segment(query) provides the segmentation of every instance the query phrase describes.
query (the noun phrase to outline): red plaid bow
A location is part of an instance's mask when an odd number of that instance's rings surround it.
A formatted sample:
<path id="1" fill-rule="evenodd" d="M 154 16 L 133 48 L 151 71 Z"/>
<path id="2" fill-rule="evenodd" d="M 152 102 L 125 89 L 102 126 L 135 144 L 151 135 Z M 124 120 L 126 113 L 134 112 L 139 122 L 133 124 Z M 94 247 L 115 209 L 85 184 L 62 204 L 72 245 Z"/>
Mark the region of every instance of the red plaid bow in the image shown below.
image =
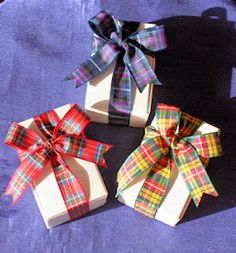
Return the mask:
<path id="1" fill-rule="evenodd" d="M 94 141 L 87 138 L 83 132 L 90 120 L 77 105 L 73 105 L 61 121 L 54 110 L 53 110 L 34 117 L 34 121 L 45 138 L 41 138 L 38 134 L 14 122 L 11 126 L 5 140 L 6 144 L 16 149 L 22 162 L 14 173 L 8 186 L 4 194 L 13 196 L 13 204 L 17 201 L 26 189 L 31 183 L 40 173 L 45 166 L 50 161 L 62 196 L 71 219 L 75 219 L 80 217 L 89 211 L 89 207 L 88 200 L 80 184 L 69 168 L 66 164 L 63 158 L 63 154 L 75 157 L 95 163 L 106 168 L 105 160 L 103 156 L 112 146 Z"/>

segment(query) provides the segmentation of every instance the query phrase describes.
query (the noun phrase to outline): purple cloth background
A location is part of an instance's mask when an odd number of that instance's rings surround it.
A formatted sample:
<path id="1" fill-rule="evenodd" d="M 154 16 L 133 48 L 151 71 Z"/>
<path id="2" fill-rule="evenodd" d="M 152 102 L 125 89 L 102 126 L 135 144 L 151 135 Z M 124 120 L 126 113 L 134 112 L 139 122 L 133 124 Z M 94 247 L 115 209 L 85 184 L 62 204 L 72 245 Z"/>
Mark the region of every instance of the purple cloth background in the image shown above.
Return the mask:
<path id="1" fill-rule="evenodd" d="M 46 229 L 30 189 L 26 192 L 16 205 L 12 206 L 9 198 L 0 196 L 0 252 L 23 253 L 73 252 L 100 253 L 106 252 L 121 253 L 209 252 L 220 253 L 236 252 L 236 191 L 235 187 L 236 165 L 236 99 L 236 69 L 236 2 L 228 0 L 194 1 L 188 0 L 144 0 L 119 1 L 91 0 L 87 1 L 77 0 L 38 1 L 6 0 L 0 4 L 0 90 L 1 97 L 0 118 L 0 192 L 3 192 L 19 162 L 15 151 L 2 143 L 12 121 L 21 121 L 48 110 L 69 103 L 77 103 L 83 107 L 86 87 L 75 89 L 73 82 L 64 83 L 60 81 L 79 64 L 89 57 L 91 46 L 91 32 L 86 21 L 102 9 L 110 9 L 119 19 L 141 21 L 155 21 L 166 26 L 166 31 L 169 47 L 166 51 L 157 54 L 157 72 L 159 79 L 166 85 L 155 88 L 153 106 L 158 101 L 179 106 L 185 111 L 222 128 L 223 157 L 211 160 L 208 172 L 220 194 L 218 198 L 204 196 L 200 207 L 196 209 L 192 202 L 181 224 L 174 228 L 148 218 L 117 202 L 114 197 L 116 185 L 114 184 L 117 170 L 127 156 L 141 141 L 144 130 L 97 124 L 93 124 L 86 130 L 89 137 L 116 145 L 107 155 L 108 170 L 100 169 L 110 194 L 107 204 L 83 218 L 60 226 L 50 230 Z"/>

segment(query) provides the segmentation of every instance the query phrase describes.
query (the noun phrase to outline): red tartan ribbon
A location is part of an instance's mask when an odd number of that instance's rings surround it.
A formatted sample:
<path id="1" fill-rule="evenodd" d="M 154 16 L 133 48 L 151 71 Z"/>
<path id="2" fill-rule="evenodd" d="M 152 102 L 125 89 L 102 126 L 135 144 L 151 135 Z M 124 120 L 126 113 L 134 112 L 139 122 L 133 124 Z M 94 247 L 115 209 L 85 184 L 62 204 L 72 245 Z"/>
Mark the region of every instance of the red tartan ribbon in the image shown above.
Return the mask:
<path id="1" fill-rule="evenodd" d="M 61 120 L 59 118 L 55 111 L 51 110 L 38 116 L 34 117 L 34 121 L 44 137 L 43 139 L 35 132 L 22 126 L 15 122 L 11 125 L 5 140 L 6 144 L 16 149 L 20 157 L 21 163 L 15 171 L 7 188 L 4 194 L 13 196 L 13 203 L 17 203 L 16 202 L 31 183 L 40 173 L 50 160 L 56 180 L 69 215 L 72 220 L 80 217 L 89 211 L 89 205 L 88 200 L 79 182 L 63 159 L 63 155 L 67 155 L 95 163 L 103 167 L 107 167 L 103 156 L 112 146 L 86 138 L 84 131 L 90 120 L 88 116 L 75 104 L 69 110 Z"/>

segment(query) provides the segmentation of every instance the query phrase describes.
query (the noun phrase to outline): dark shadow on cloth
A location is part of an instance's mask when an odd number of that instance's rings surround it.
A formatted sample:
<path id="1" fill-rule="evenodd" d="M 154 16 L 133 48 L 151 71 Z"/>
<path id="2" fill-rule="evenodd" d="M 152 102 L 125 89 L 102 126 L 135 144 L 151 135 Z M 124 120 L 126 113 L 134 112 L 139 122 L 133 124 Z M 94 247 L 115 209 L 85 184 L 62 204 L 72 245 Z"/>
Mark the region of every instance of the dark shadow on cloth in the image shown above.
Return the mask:
<path id="1" fill-rule="evenodd" d="M 6 189 L 6 187 L 1 184 L 0 187 L 0 217 L 5 218 L 9 218 L 13 216 L 18 214 L 18 212 L 16 208 L 12 206 L 12 198 L 11 196 L 7 196 L 3 195 Z M 1 177 L 0 175 L 0 182 L 8 182 L 10 181 L 10 177 L 6 175 L 2 175 Z M 4 167 L 4 161 L 1 161 L 3 165 Z"/>
<path id="2" fill-rule="evenodd" d="M 142 139 L 144 132 L 142 128 L 136 128 L 121 126 L 111 125 L 107 125 L 95 123 L 90 123 L 87 127 L 85 131 L 87 137 L 99 141 L 114 145 L 114 146 L 105 156 L 108 167 L 108 169 L 100 167 L 100 171 L 103 178 L 109 194 L 108 195 L 107 203 L 103 206 L 87 215 L 93 215 L 93 214 L 116 208 L 122 205 L 115 197 L 117 185 L 116 182 L 116 175 L 120 167 L 129 154 L 139 145 Z"/>
<path id="3" fill-rule="evenodd" d="M 184 111 L 222 129 L 222 140 L 224 155 L 219 158 L 211 159 L 207 169 L 208 173 L 219 193 L 219 197 L 215 198 L 207 195 L 203 196 L 200 206 L 197 209 L 192 202 L 181 222 L 182 223 L 218 212 L 234 207 L 236 204 L 235 188 L 236 184 L 236 142 L 236 99 L 230 99 L 230 95 L 231 85 L 236 85 L 231 82 L 232 70 L 236 63 L 236 57 L 234 52 L 236 52 L 236 32 L 234 28 L 234 22 L 227 20 L 226 9 L 217 7 L 204 11 L 201 17 L 189 16 L 184 16 L 172 17 L 154 22 L 159 25 L 163 24 L 165 25 L 168 44 L 167 50 L 161 51 L 156 54 L 157 65 L 156 72 L 159 79 L 165 85 L 154 88 L 154 96 L 152 106 L 152 111 L 149 118 L 149 124 L 154 116 L 154 111 L 157 101 L 168 104 L 178 106 Z M 116 190 L 116 173 L 126 158 L 141 142 L 143 135 L 143 129 L 122 127 L 123 126 L 107 125 L 92 123 L 87 127 L 86 131 L 87 137 L 115 145 L 113 148 L 106 156 L 109 169 L 99 168 L 109 192 L 108 201 L 104 206 L 87 215 L 91 215 L 118 207 L 122 205 L 114 197 Z"/>
<path id="4" fill-rule="evenodd" d="M 184 222 L 225 210 L 236 206 L 236 99 L 230 98 L 231 85 L 236 85 L 236 83 L 231 83 L 233 66 L 236 67 L 236 31 L 234 28 L 234 22 L 227 20 L 227 14 L 225 8 L 216 7 L 207 10 L 203 12 L 201 17 L 189 16 L 182 16 L 172 17 L 156 21 L 156 24 L 165 24 L 168 46 L 167 50 L 158 52 L 157 57 L 157 66 L 156 73 L 159 79 L 164 85 L 155 88 L 151 114 L 149 119 L 149 123 L 153 117 L 155 107 L 157 102 L 178 106 L 184 111 L 213 125 L 219 127 L 222 131 L 221 135 L 224 154 L 222 157 L 211 159 L 207 171 L 215 186 L 219 193 L 219 197 L 215 198 L 204 194 L 200 207 L 196 208 L 192 202 L 182 222 Z"/>

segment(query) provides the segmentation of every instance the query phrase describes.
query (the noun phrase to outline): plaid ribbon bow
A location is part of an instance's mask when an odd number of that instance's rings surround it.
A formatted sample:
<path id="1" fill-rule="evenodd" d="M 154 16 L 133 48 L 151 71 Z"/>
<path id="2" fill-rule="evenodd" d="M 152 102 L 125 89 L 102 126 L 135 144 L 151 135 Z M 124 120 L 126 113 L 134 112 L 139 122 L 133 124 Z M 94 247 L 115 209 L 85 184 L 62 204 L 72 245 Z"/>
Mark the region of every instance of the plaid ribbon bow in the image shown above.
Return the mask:
<path id="1" fill-rule="evenodd" d="M 134 22 L 117 21 L 109 11 L 102 11 L 89 20 L 89 24 L 94 33 L 93 53 L 89 59 L 76 68 L 74 72 L 69 75 L 65 80 L 75 80 L 78 87 L 84 84 L 94 77 L 98 75 L 113 62 L 114 59 L 117 58 L 116 64 L 112 79 L 110 95 L 109 112 L 109 122 L 115 124 L 120 124 L 129 125 L 129 120 L 132 107 L 132 88 L 131 77 L 141 93 L 143 91 L 147 84 L 151 83 L 155 85 L 160 83 L 157 78 L 156 75 L 150 66 L 146 57 L 143 52 L 154 52 L 167 48 L 163 25 L 157 28 L 157 26 L 138 31 L 137 30 L 140 23 Z"/>
<path id="2" fill-rule="evenodd" d="M 223 153 L 220 142 L 219 131 L 205 134 L 201 134 L 195 133 L 203 122 L 198 119 L 193 117 L 187 113 L 181 112 L 179 108 L 162 104 L 158 104 L 156 112 L 155 121 L 156 127 L 151 125 L 145 128 L 145 135 L 143 141 L 139 147 L 131 153 L 119 170 L 117 179 L 118 183 L 117 195 L 119 195 L 122 191 L 145 171 L 150 170 L 137 197 L 134 208 L 138 211 L 150 217 L 154 218 L 164 196 L 169 182 L 171 168 L 174 164 L 182 176 L 185 183 L 196 206 L 199 205 L 201 198 L 204 193 L 214 196 L 218 195 L 205 169 L 207 165 L 209 158 L 219 156 Z"/>
<path id="3" fill-rule="evenodd" d="M 6 144 L 16 149 L 20 157 L 21 163 L 14 173 L 6 190 L 5 195 L 13 195 L 13 203 L 15 203 L 31 183 L 39 174 L 49 161 L 50 161 L 62 196 L 71 219 L 75 219 L 80 217 L 89 211 L 89 205 L 88 200 L 80 184 L 63 159 L 63 155 L 67 155 L 80 158 L 97 164 L 106 167 L 105 160 L 103 156 L 105 152 L 109 150 L 112 146 L 88 139 L 83 132 L 90 120 L 77 105 L 73 105 L 61 121 L 54 110 L 49 111 L 38 116 L 34 117 L 34 121 L 41 132 L 44 138 L 42 138 L 36 133 L 29 129 L 25 128 L 17 123 L 12 123 L 5 140 Z"/>

